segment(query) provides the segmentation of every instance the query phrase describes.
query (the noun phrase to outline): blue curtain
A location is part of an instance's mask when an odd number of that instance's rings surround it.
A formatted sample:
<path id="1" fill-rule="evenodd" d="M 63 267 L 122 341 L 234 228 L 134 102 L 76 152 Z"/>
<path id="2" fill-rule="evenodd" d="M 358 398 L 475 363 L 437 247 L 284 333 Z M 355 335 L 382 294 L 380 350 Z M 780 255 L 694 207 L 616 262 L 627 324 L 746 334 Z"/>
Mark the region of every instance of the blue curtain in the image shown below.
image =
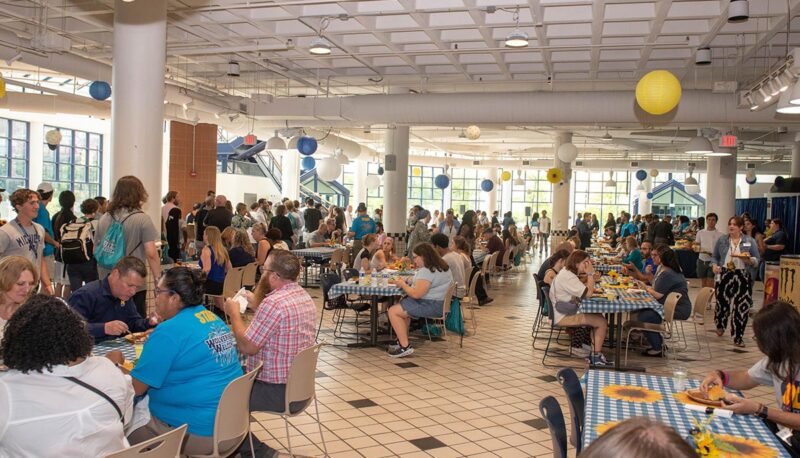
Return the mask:
<path id="1" fill-rule="evenodd" d="M 736 215 L 741 215 L 745 212 L 747 212 L 751 215 L 751 219 L 757 223 L 759 228 L 763 231 L 765 230 L 764 223 L 767 217 L 767 198 L 752 198 L 748 199 L 735 199 L 735 207 Z M 726 221 L 727 217 L 719 214 L 719 221 Z"/>
<path id="2" fill-rule="evenodd" d="M 789 240 L 789 246 L 786 253 L 798 254 L 796 239 L 796 233 L 798 229 L 798 220 L 797 216 L 798 204 L 798 196 L 791 197 L 784 197 L 772 198 L 771 202 L 772 208 L 771 217 L 780 219 L 783 224 L 785 232 Z"/>

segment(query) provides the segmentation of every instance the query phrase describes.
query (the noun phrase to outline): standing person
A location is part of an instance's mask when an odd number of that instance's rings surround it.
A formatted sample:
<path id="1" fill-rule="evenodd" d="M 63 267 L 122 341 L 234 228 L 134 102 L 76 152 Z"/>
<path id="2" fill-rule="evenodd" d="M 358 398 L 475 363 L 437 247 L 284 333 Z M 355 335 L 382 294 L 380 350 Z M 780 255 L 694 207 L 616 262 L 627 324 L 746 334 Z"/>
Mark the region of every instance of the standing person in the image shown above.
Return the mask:
<path id="1" fill-rule="evenodd" d="M 580 249 L 587 250 L 591 245 L 592 232 L 591 225 L 591 212 L 585 212 L 582 219 L 577 223 L 577 228 L 581 246 Z"/>
<path id="2" fill-rule="evenodd" d="M 166 203 L 162 208 L 162 221 L 164 225 L 165 233 L 168 246 L 168 255 L 175 263 L 181 259 L 181 228 L 183 224 L 179 195 L 178 191 L 169 191 L 166 196 Z"/>
<path id="3" fill-rule="evenodd" d="M 280 239 L 286 242 L 289 247 L 292 247 L 293 230 L 291 222 L 287 215 L 287 206 L 280 204 L 275 207 L 275 215 L 270 219 L 269 229 L 278 229 L 281 233 Z"/>
<path id="4" fill-rule="evenodd" d="M 764 259 L 771 262 L 780 261 L 780 257 L 786 250 L 788 243 L 788 238 L 785 233 L 782 221 L 777 218 L 773 218 L 770 222 L 770 236 L 764 240 L 765 250 Z"/>
<path id="5" fill-rule="evenodd" d="M 55 271 L 55 250 L 60 248 L 60 244 L 55 240 L 50 213 L 47 209 L 47 205 L 51 202 L 54 194 L 54 190 L 51 184 L 47 182 L 43 182 L 36 188 L 39 195 L 39 206 L 37 214 L 33 221 L 39 224 L 45 229 L 44 242 L 43 258 L 48 270 L 49 278 L 52 279 L 58 278 Z"/>
<path id="6" fill-rule="evenodd" d="M 311 198 L 306 199 L 306 207 L 303 213 L 304 227 L 306 232 L 304 235 L 304 241 L 306 241 L 311 233 L 315 231 L 320 227 L 320 223 L 322 220 L 322 215 L 319 209 L 315 205 L 315 201 Z"/>
<path id="7" fill-rule="evenodd" d="M 500 224 L 500 222 L 498 218 L 499 214 L 499 211 L 496 210 L 492 212 L 492 215 L 490 223 L 492 227 L 493 227 Z"/>
<path id="8" fill-rule="evenodd" d="M 49 275 L 43 254 L 44 244 L 44 228 L 33 220 L 39 212 L 39 194 L 29 189 L 20 188 L 13 192 L 8 200 L 18 215 L 15 219 L 0 227 L 0 257 L 17 255 L 28 259 L 34 266 L 40 279 L 42 291 L 48 294 L 52 294 L 52 288 Z"/>
<path id="9" fill-rule="evenodd" d="M 246 204 L 239 202 L 236 207 L 236 214 L 232 218 L 231 223 L 231 227 L 235 229 L 242 229 L 246 230 L 250 228 L 253 224 L 253 220 L 250 216 Z"/>
<path id="10" fill-rule="evenodd" d="M 451 242 L 454 237 L 458 235 L 461 225 L 455 218 L 453 209 L 448 209 L 446 212 L 445 218 L 439 226 L 439 233 L 446 235 Z"/>
<path id="11" fill-rule="evenodd" d="M 302 216 L 299 211 L 299 201 L 287 201 L 287 215 L 290 219 L 292 226 L 294 236 L 293 240 L 295 246 L 300 243 L 302 237 L 304 225 L 304 221 Z"/>
<path id="12" fill-rule="evenodd" d="M 69 282 L 65 265 L 61 256 L 61 232 L 62 226 L 72 223 L 77 219 L 73 212 L 73 208 L 75 203 L 75 196 L 73 192 L 69 190 L 64 190 L 59 195 L 59 203 L 61 210 L 52 216 L 52 223 L 54 238 L 59 244 L 59 249 L 55 251 L 54 255 L 55 259 L 54 270 L 52 273 L 52 279 L 55 284 L 55 295 L 62 298 L 69 298 L 70 290 Z"/>
<path id="13" fill-rule="evenodd" d="M 755 239 L 758 247 L 759 253 L 762 259 L 764 258 L 766 252 L 766 248 L 765 239 L 764 235 L 755 222 L 749 219 L 744 219 L 743 233 Z"/>
<path id="14" fill-rule="evenodd" d="M 511 224 L 515 224 L 511 211 L 509 211 L 504 214 L 504 217 L 502 223 L 502 229 L 506 231 Z"/>
<path id="15" fill-rule="evenodd" d="M 418 214 L 418 219 L 408 239 L 408 254 L 411 256 L 415 247 L 419 244 L 431 241 L 430 240 L 431 234 L 428 229 L 428 225 L 431 219 L 430 211 L 426 210 L 421 210 Z"/>
<path id="16" fill-rule="evenodd" d="M 478 219 L 475 224 L 478 224 L 482 226 L 486 226 L 490 225 L 490 221 L 485 211 L 480 211 L 480 214 L 478 215 Z"/>
<path id="17" fill-rule="evenodd" d="M 143 205 L 148 200 L 148 194 L 140 180 L 134 176 L 124 176 L 117 181 L 107 213 L 102 216 L 98 223 L 94 238 L 94 246 L 98 247 L 102 245 L 104 237 L 114 222 L 120 222 L 123 227 L 125 246 L 124 256 L 134 256 L 147 263 L 153 278 L 159 278 L 161 273 L 160 262 L 155 242 L 160 239 L 158 230 L 151 219 L 141 210 Z M 143 284 L 134 296 L 134 301 L 141 316 L 146 316 L 146 284 Z M 99 278 L 105 278 L 112 270 L 98 266 Z"/>
<path id="18" fill-rule="evenodd" d="M 728 234 L 721 236 L 716 243 L 711 260 L 713 270 L 719 277 L 716 287 L 717 306 L 715 311 L 716 333 L 721 337 L 724 333 L 727 326 L 728 318 L 732 311 L 731 331 L 735 347 L 744 347 L 743 337 L 749 316 L 749 312 L 753 302 L 752 293 L 752 287 L 756 274 L 756 267 L 759 261 L 759 257 L 757 245 L 754 239 L 742 233 L 743 221 L 741 217 L 735 216 L 728 220 Z"/>
<path id="19" fill-rule="evenodd" d="M 351 227 L 353 223 L 353 208 L 351 204 L 346 207 L 346 212 L 341 212 L 342 208 L 339 208 L 340 211 L 344 220 L 342 225 L 345 229 Z M 360 202 L 359 207 L 362 205 Z M 338 217 L 337 222 L 338 224 Z"/>
<path id="20" fill-rule="evenodd" d="M 108 204 L 108 201 L 106 197 L 101 196 L 97 196 L 93 199 L 98 202 L 98 209 L 96 213 L 97 218 L 99 219 L 102 215 L 106 213 Z"/>
<path id="21" fill-rule="evenodd" d="M 534 212 L 531 218 L 530 224 L 530 228 L 531 238 L 529 242 L 529 246 L 533 255 L 535 255 L 537 250 L 536 251 L 539 240 L 539 232 L 540 234 L 539 222 L 540 216 L 538 212 Z"/>
<path id="22" fill-rule="evenodd" d="M 38 275 L 35 267 L 28 259 L 20 256 L 7 256 L 0 259 L 0 341 L 2 340 L 6 323 L 17 310 L 33 293 L 38 283 Z"/>
<path id="23" fill-rule="evenodd" d="M 544 248 L 545 256 L 549 256 L 549 248 L 548 239 L 550 234 L 550 230 L 551 222 L 547 215 L 547 211 L 543 210 L 539 219 L 539 234 L 540 240 L 539 253 L 541 256 Z"/>
<path id="24" fill-rule="evenodd" d="M 470 247 L 470 251 L 475 248 L 476 230 L 476 225 L 478 221 L 478 217 L 475 211 L 469 210 L 464 213 L 461 220 L 461 224 L 458 235 L 464 238 Z M 470 255 L 469 254 L 471 260 L 471 253 Z"/>
<path id="25" fill-rule="evenodd" d="M 209 196 L 197 212 L 195 218 L 195 226 L 196 239 L 195 243 L 197 252 L 201 250 L 203 246 L 203 236 L 206 225 L 206 218 L 208 214 L 214 207 L 214 199 Z"/>
<path id="26" fill-rule="evenodd" d="M 661 221 L 655 224 L 653 235 L 654 247 L 664 244 L 668 246 L 674 245 L 675 241 L 671 221 L 671 215 L 666 214 Z"/>
<path id="27" fill-rule="evenodd" d="M 367 211 L 366 204 L 362 202 L 357 206 L 357 216 L 353 220 L 348 233 L 348 236 L 354 239 L 353 246 L 353 252 L 357 253 L 362 249 L 362 238 L 368 234 L 375 233 L 377 229 L 374 221 L 368 216 Z"/>
<path id="28" fill-rule="evenodd" d="M 92 252 L 93 246 L 93 239 L 97 228 L 98 222 L 95 218 L 96 213 L 99 206 L 96 200 L 92 199 L 87 199 L 81 203 L 80 210 L 83 216 L 75 221 L 72 225 L 66 226 L 64 231 L 71 230 L 78 234 L 82 234 L 84 225 L 89 225 L 89 238 L 86 244 L 88 251 L 86 254 L 89 258 L 87 261 L 78 263 L 66 263 L 66 269 L 71 291 L 76 291 L 85 284 L 93 281 L 98 280 L 98 275 L 97 264 Z"/>
<path id="29" fill-rule="evenodd" d="M 286 408 L 285 391 L 290 369 L 295 356 L 303 350 L 314 345 L 316 325 L 316 303 L 297 282 L 301 268 L 299 259 L 289 252 L 277 250 L 266 261 L 264 272 L 254 293 L 245 293 L 249 308 L 256 313 L 248 327 L 243 321 L 238 302 L 229 299 L 224 306 L 230 318 L 231 328 L 240 352 L 247 355 L 247 370 L 251 372 L 260 362 L 264 366 L 257 376 L 250 397 L 250 411 L 282 411 Z M 254 456 L 275 456 L 276 452 L 257 440 Z M 301 410 L 303 403 L 293 403 L 289 406 L 291 411 Z"/>
<path id="30" fill-rule="evenodd" d="M 590 228 L 594 234 L 599 232 L 599 222 L 596 214 L 592 213 L 591 216 Z"/>
<path id="31" fill-rule="evenodd" d="M 214 200 L 215 208 L 208 212 L 205 218 L 205 227 L 213 226 L 218 228 L 220 232 L 231 225 L 234 213 L 225 206 L 228 202 L 224 195 L 217 195 Z"/>

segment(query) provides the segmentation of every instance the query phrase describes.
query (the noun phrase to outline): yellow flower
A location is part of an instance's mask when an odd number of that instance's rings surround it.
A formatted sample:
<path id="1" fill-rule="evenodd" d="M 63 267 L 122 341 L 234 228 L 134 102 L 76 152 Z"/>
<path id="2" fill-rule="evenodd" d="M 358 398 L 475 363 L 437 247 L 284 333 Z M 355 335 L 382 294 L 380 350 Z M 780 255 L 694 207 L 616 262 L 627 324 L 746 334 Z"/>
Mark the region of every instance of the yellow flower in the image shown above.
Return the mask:
<path id="1" fill-rule="evenodd" d="M 562 181 L 562 172 L 560 169 L 556 168 L 552 168 L 547 171 L 547 180 L 552 184 L 556 184 Z"/>
<path id="2" fill-rule="evenodd" d="M 612 271 L 609 271 L 608 276 L 613 279 L 617 279 L 619 276 L 618 272 L 614 270 L 610 270 Z"/>
<path id="3" fill-rule="evenodd" d="M 773 458 L 779 456 L 778 451 L 773 448 L 766 445 L 755 439 L 744 438 L 725 434 L 715 434 L 714 439 L 722 443 L 720 446 L 726 445 L 737 452 L 720 451 L 719 457 L 731 457 L 746 456 L 752 458 Z"/>
<path id="4" fill-rule="evenodd" d="M 610 421 L 603 424 L 596 426 L 596 432 L 600 435 L 604 434 L 604 433 L 618 425 L 622 421 Z"/>
<path id="5" fill-rule="evenodd" d="M 636 386 L 614 385 L 609 385 L 602 388 L 601 393 L 613 399 L 621 400 L 630 402 L 653 403 L 660 401 L 663 397 L 660 393 L 641 387 Z"/>

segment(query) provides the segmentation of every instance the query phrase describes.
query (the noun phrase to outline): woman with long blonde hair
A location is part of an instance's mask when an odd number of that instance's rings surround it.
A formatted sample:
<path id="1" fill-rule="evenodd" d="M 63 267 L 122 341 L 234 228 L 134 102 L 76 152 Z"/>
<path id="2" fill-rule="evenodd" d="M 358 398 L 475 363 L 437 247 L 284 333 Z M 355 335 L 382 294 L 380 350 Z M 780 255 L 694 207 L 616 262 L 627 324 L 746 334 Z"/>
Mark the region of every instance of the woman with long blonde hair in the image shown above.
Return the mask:
<path id="1" fill-rule="evenodd" d="M 223 299 L 221 296 L 226 275 L 228 270 L 232 268 L 227 250 L 223 244 L 221 234 L 218 228 L 214 226 L 206 226 L 204 233 L 204 241 L 205 245 L 202 249 L 199 264 L 200 268 L 206 273 L 207 277 L 205 284 L 205 294 L 219 296 L 214 298 L 216 307 L 221 312 L 223 309 Z"/>
<path id="2" fill-rule="evenodd" d="M 21 305 L 30 297 L 38 283 L 38 275 L 35 267 L 28 259 L 20 256 L 10 256 L 0 259 L 0 340 L 2 340 L 6 323 Z"/>

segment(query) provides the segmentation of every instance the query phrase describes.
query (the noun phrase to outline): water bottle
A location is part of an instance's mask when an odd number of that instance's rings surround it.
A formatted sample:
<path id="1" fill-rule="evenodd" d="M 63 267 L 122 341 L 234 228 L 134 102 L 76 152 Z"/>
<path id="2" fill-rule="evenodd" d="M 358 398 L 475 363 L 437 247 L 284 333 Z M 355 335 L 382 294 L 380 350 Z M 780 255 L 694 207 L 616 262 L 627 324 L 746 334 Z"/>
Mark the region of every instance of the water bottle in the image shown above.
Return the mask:
<path id="1" fill-rule="evenodd" d="M 373 270 L 370 275 L 370 284 L 373 286 L 378 286 L 378 280 L 377 273 Z"/>
<path id="2" fill-rule="evenodd" d="M 366 283 L 366 276 L 364 271 L 362 270 L 361 269 L 359 276 L 359 284 L 361 285 L 365 285 Z"/>
<path id="3" fill-rule="evenodd" d="M 388 280 L 389 282 L 389 276 L 387 272 L 384 272 L 382 275 L 382 286 L 384 287 L 388 287 L 389 285 Z"/>

